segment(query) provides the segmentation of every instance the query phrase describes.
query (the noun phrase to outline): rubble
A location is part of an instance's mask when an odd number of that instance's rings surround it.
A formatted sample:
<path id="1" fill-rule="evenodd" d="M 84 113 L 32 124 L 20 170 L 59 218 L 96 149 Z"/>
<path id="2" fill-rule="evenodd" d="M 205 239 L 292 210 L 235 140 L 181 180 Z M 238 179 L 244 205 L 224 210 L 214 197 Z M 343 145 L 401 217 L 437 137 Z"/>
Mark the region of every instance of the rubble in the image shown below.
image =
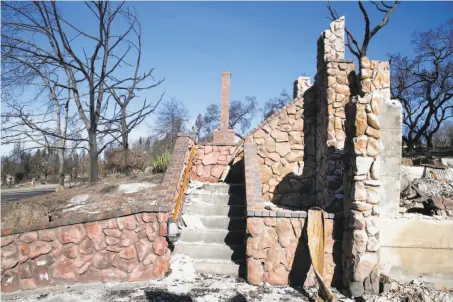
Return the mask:
<path id="1" fill-rule="evenodd" d="M 446 197 L 453 198 L 453 185 L 451 182 L 432 179 L 427 177 L 422 177 L 424 178 L 415 179 L 412 183 L 428 197 L 435 196 L 441 196 Z"/>
<path id="2" fill-rule="evenodd" d="M 386 284 L 390 285 L 387 287 L 388 291 L 382 293 L 378 296 L 372 296 L 364 297 L 365 301 L 374 302 L 388 302 L 392 301 L 397 302 L 403 301 L 412 302 L 430 302 L 441 301 L 446 302 L 453 301 L 453 290 L 448 290 L 445 288 L 440 288 L 436 289 L 432 284 L 421 282 L 417 280 L 414 280 L 408 283 L 398 283 L 394 281 Z"/>
<path id="3" fill-rule="evenodd" d="M 433 215 L 453 217 L 453 182 L 448 179 L 435 179 L 438 177 L 431 171 L 428 172 L 424 177 L 415 179 L 408 183 L 407 187 L 401 192 L 400 207 L 400 213 L 421 213 L 421 214 L 433 216 Z"/>

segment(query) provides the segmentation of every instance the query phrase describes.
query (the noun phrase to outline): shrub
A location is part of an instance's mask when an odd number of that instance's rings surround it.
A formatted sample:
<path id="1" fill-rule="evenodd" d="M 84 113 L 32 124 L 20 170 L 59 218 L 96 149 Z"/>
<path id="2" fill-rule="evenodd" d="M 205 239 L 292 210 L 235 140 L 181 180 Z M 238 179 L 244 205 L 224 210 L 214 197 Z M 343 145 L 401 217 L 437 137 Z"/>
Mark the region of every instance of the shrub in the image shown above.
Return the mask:
<path id="1" fill-rule="evenodd" d="M 171 155 L 170 152 L 165 152 L 164 154 L 158 155 L 153 159 L 152 164 L 152 172 L 155 173 L 164 173 L 166 170 L 170 162 Z"/>

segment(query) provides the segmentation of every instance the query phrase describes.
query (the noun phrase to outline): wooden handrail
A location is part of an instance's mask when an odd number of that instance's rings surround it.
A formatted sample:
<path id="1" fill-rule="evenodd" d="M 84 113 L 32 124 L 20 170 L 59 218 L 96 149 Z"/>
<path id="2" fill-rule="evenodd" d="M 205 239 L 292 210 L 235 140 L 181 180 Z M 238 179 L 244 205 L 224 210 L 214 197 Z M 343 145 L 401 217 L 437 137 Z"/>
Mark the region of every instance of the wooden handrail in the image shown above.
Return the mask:
<path id="1" fill-rule="evenodd" d="M 196 150 L 196 145 L 194 145 L 191 151 L 189 161 L 184 174 L 183 182 L 181 186 L 176 204 L 173 214 L 173 220 L 176 221 L 179 211 L 181 207 L 182 199 L 187 183 L 192 165 L 193 160 Z"/>

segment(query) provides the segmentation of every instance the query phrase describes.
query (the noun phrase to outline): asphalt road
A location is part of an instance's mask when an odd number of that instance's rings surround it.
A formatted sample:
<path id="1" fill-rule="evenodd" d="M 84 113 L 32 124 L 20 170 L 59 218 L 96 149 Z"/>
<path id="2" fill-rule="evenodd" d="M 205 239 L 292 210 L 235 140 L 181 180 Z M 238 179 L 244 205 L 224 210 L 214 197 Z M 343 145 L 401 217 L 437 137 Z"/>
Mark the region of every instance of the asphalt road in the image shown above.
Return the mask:
<path id="1" fill-rule="evenodd" d="M 42 195 L 50 193 L 55 192 L 57 185 L 42 185 L 38 187 L 27 187 L 15 188 L 1 189 L 1 202 L 4 203 L 27 198 L 35 196 Z"/>

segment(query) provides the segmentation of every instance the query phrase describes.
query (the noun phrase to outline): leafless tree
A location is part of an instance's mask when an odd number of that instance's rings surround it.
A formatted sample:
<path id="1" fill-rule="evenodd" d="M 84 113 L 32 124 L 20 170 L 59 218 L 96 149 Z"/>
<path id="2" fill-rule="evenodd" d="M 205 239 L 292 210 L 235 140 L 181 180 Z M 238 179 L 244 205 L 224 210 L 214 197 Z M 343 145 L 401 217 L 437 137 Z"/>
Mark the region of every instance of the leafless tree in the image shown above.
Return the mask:
<path id="1" fill-rule="evenodd" d="M 436 29 L 414 34 L 412 43 L 416 54 L 413 59 L 398 54 L 391 56 L 391 88 L 392 98 L 399 99 L 403 107 L 403 116 L 404 134 L 403 139 L 410 151 L 416 143 L 424 140 L 429 148 L 433 148 L 433 137 L 444 122 L 453 117 L 453 18 L 447 24 Z"/>
<path id="2" fill-rule="evenodd" d="M 186 131 L 186 124 L 189 118 L 188 111 L 181 102 L 173 98 L 172 99 L 163 103 L 157 114 L 154 129 L 153 131 L 155 136 L 154 139 L 154 145 L 160 145 L 159 148 L 162 151 L 171 151 L 176 141 L 177 135 L 178 133 Z"/>
<path id="3" fill-rule="evenodd" d="M 235 130 L 235 135 L 242 139 L 243 139 L 242 135 L 249 129 L 251 125 L 251 121 L 255 115 L 258 109 L 258 105 L 255 97 L 246 97 L 244 102 L 235 100 L 236 101 L 232 101 L 229 110 L 229 128 Z M 220 112 L 218 104 L 210 104 L 207 108 L 206 112 L 204 116 L 205 132 L 207 136 L 212 135 L 215 129 L 219 127 L 220 121 Z"/>
<path id="4" fill-rule="evenodd" d="M 122 148 L 123 163 L 126 175 L 130 174 L 131 168 L 129 164 L 129 133 L 135 128 L 142 123 L 145 118 L 155 111 L 157 106 L 162 101 L 163 93 L 157 101 L 151 103 L 145 98 L 139 110 L 132 112 L 127 112 L 128 107 L 134 99 L 137 99 L 137 92 L 154 88 L 161 84 L 163 80 L 155 82 L 152 74 L 155 69 L 151 69 L 142 75 L 139 75 L 142 51 L 142 38 L 141 26 L 138 20 L 135 21 L 137 28 L 133 28 L 136 37 L 137 43 L 131 43 L 137 52 L 137 58 L 135 64 L 135 70 L 133 76 L 125 79 L 117 79 L 113 76 L 109 78 L 113 84 L 109 85 L 108 89 L 116 102 L 114 118 L 108 118 L 103 122 L 110 123 L 119 122 L 121 131 L 121 140 L 118 140 Z M 152 82 L 148 83 L 150 79 Z"/>
<path id="5" fill-rule="evenodd" d="M 46 66 L 50 69 L 57 68 L 63 70 L 68 79 L 67 83 L 52 83 L 59 87 L 69 90 L 79 116 L 84 125 L 89 152 L 90 170 L 90 183 L 96 182 L 99 178 L 98 156 L 109 143 L 118 139 L 118 136 L 104 140 L 120 130 L 110 123 L 100 124 L 105 111 L 108 106 L 108 80 L 114 78 L 117 71 L 127 60 L 129 54 L 133 47 L 129 38 L 135 27 L 137 19 L 126 7 L 125 2 L 115 3 L 107 1 L 86 2 L 85 7 L 87 11 L 82 18 L 94 18 L 97 25 L 89 30 L 83 30 L 60 13 L 56 2 L 2 2 L 2 26 L 12 28 L 8 31 L 2 31 L 2 41 L 8 41 L 8 46 L 14 53 L 19 54 L 25 60 L 32 60 L 36 66 Z M 116 25 L 125 20 L 126 24 L 121 31 L 117 30 Z M 98 146 L 98 141 L 102 141 L 104 145 Z M 7 33 L 17 33 L 12 36 Z"/>
<path id="6" fill-rule="evenodd" d="M 391 15 L 395 10 L 398 5 L 399 5 L 400 1 L 394 1 L 391 5 L 387 4 L 383 1 L 378 2 L 376 1 L 368 1 L 373 4 L 376 9 L 384 14 L 381 22 L 372 28 L 370 18 L 366 8 L 363 2 L 360 0 L 358 2 L 359 7 L 364 19 L 365 23 L 365 28 L 364 37 L 361 45 L 346 26 L 345 30 L 347 38 L 346 45 L 352 54 L 357 57 L 360 65 L 361 58 L 367 56 L 367 51 L 371 40 L 384 26 L 388 24 Z M 331 20 L 335 20 L 339 18 L 337 11 L 331 6 L 329 0 L 328 4 L 328 8 L 330 15 Z"/>
<path id="7" fill-rule="evenodd" d="M 198 115 L 193 127 L 192 128 L 192 132 L 195 133 L 195 137 L 197 141 L 201 139 L 202 131 L 205 125 L 204 124 L 203 116 L 200 114 Z"/>
<path id="8" fill-rule="evenodd" d="M 282 90 L 282 91 L 279 96 L 280 97 L 274 97 L 269 99 L 265 104 L 263 111 L 263 116 L 265 119 L 267 118 L 275 112 L 279 110 L 292 101 L 291 97 L 290 97 L 286 91 L 287 90 Z"/>
<path id="9" fill-rule="evenodd" d="M 449 123 L 447 122 L 442 124 L 442 125 L 437 132 L 433 135 L 433 140 L 432 138 L 434 148 L 444 148 L 448 147 L 453 148 L 453 123 Z"/>
<path id="10" fill-rule="evenodd" d="M 36 70 L 36 76 L 33 81 L 28 82 L 28 85 L 38 86 L 40 93 L 29 101 L 18 102 L 2 99 L 3 102 L 9 110 L 7 113 L 2 113 L 2 118 L 6 119 L 2 129 L 2 144 L 23 143 L 27 142 L 32 143 L 31 148 L 57 149 L 59 168 L 58 176 L 60 188 L 64 188 L 64 174 L 66 144 L 68 139 L 74 140 L 73 134 L 81 131 L 81 129 L 72 133 L 68 133 L 68 128 L 70 124 L 75 124 L 76 116 L 70 115 L 69 108 L 71 100 L 71 91 L 58 87 L 59 79 L 52 79 L 53 72 Z M 44 96 L 48 100 L 42 103 L 38 101 L 40 96 Z M 31 71 L 34 67 L 29 66 Z M 45 109 L 41 111 L 40 107 Z"/>

